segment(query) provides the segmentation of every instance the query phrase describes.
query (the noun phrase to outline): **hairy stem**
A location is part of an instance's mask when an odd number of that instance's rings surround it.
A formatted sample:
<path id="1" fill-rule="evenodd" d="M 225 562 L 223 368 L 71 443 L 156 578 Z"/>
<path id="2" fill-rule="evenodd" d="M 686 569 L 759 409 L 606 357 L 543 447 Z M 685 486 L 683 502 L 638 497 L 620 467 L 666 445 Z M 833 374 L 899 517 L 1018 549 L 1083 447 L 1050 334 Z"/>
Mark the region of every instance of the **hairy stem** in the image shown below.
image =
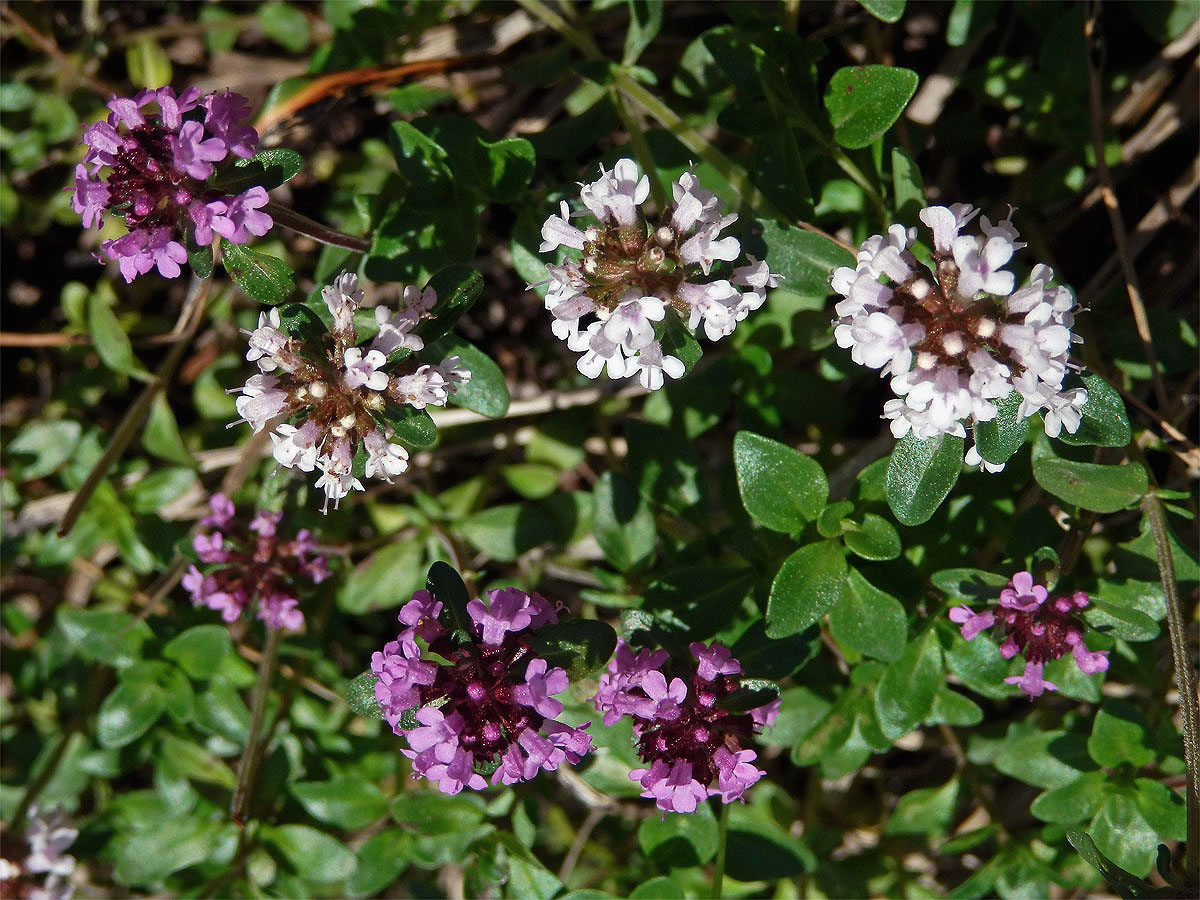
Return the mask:
<path id="1" fill-rule="evenodd" d="M 320 243 L 361 253 L 369 252 L 372 242 L 367 238 L 345 234 L 305 216 L 289 208 L 269 201 L 264 208 L 277 224 L 307 236 Z"/>
<path id="2" fill-rule="evenodd" d="M 726 857 L 728 828 L 731 804 L 727 803 L 722 803 L 718 800 L 720 807 L 718 818 L 719 829 L 717 853 L 715 862 L 712 889 L 712 898 L 722 898 Z"/>
<path id="3" fill-rule="evenodd" d="M 278 654 L 282 633 L 277 629 L 268 629 L 266 643 L 259 661 L 257 679 L 252 697 L 251 720 L 246 747 L 238 766 L 237 781 L 231 804 L 231 819 L 241 827 L 245 823 L 256 780 L 263 749 L 262 732 L 266 705 L 278 660 Z"/>
<path id="4" fill-rule="evenodd" d="M 1186 634 L 1187 623 L 1177 585 L 1169 532 L 1163 503 L 1156 493 L 1150 491 L 1142 501 L 1142 508 L 1149 522 L 1154 542 L 1161 583 L 1166 600 L 1168 626 L 1181 714 L 1186 778 L 1187 843 L 1183 870 L 1188 883 L 1194 885 L 1200 878 L 1200 769 L 1200 707 L 1197 700 L 1196 679 Z"/>

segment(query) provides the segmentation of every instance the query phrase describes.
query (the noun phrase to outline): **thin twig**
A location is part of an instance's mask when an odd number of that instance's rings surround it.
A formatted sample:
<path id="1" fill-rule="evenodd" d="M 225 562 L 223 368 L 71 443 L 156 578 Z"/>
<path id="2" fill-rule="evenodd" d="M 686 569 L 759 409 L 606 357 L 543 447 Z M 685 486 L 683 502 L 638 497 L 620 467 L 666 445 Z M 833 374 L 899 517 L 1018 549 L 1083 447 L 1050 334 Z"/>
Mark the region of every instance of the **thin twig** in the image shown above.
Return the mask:
<path id="1" fill-rule="evenodd" d="M 320 243 L 361 253 L 367 253 L 371 247 L 371 239 L 345 234 L 305 216 L 289 208 L 271 201 L 263 208 L 277 224 L 307 236 Z"/>
<path id="2" fill-rule="evenodd" d="M 1160 371 L 1138 278 L 1129 253 L 1128 239 L 1111 175 L 1106 162 L 1103 132 L 1100 76 L 1094 58 L 1098 37 L 1096 29 L 1099 12 L 1099 0 L 1090 0 L 1084 32 L 1088 45 L 1086 55 L 1088 63 L 1088 90 L 1093 148 L 1096 159 L 1096 170 L 1104 195 L 1104 200 L 1125 277 L 1127 293 L 1137 329 L 1152 374 L 1153 384 L 1159 408 L 1165 410 L 1168 404 L 1168 396 Z"/>
<path id="3" fill-rule="evenodd" d="M 10 5 L 6 4 L 0 8 L 0 18 L 6 19 L 20 31 L 47 56 L 53 59 L 64 69 L 73 74 L 92 91 L 107 100 L 115 94 L 114 88 L 101 80 L 81 71 L 73 62 L 57 45 L 54 41 L 41 33 L 27 20 L 13 10 Z"/>
<path id="4" fill-rule="evenodd" d="M 566 884 L 594 828 L 605 816 L 607 811 L 603 808 L 594 807 L 589 809 L 563 861 L 557 876 L 559 881 Z"/>
<path id="5" fill-rule="evenodd" d="M 259 661 L 258 673 L 252 698 L 251 719 L 246 746 L 238 766 L 237 781 L 231 804 L 231 818 L 240 827 L 245 824 L 262 754 L 262 728 L 267 700 L 278 660 L 278 653 L 282 632 L 278 629 L 268 629 L 265 647 Z"/>

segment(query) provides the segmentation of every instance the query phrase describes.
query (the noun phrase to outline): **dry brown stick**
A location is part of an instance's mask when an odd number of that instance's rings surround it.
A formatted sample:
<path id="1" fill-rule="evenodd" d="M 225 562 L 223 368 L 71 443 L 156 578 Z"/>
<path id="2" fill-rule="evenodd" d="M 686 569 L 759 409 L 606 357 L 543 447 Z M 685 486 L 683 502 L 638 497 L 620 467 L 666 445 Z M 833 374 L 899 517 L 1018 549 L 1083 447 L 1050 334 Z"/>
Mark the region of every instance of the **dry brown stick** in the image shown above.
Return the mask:
<path id="1" fill-rule="evenodd" d="M 87 345 L 91 343 L 88 337 L 80 335 L 70 335 L 59 332 L 39 333 L 0 332 L 0 347 L 30 348 Z"/>
<path id="2" fill-rule="evenodd" d="M 1127 293 L 1137 329 L 1151 371 L 1155 393 L 1160 409 L 1165 410 L 1168 405 L 1168 396 L 1160 371 L 1138 278 L 1129 253 L 1128 239 L 1112 180 L 1104 155 L 1100 77 L 1093 56 L 1097 36 L 1096 29 L 1099 12 L 1099 0 L 1090 0 L 1084 30 L 1087 43 L 1088 77 L 1088 90 L 1092 137 L 1096 158 L 1096 169 L 1104 194 L 1104 200 L 1125 277 Z"/>

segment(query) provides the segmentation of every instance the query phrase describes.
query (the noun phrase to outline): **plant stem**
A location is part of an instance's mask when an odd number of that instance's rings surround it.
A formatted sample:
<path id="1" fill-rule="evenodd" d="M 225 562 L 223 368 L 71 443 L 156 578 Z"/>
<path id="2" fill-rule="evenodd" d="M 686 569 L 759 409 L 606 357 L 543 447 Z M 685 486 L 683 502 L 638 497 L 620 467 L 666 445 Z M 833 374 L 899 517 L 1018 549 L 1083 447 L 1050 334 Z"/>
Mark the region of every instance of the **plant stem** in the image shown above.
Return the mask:
<path id="1" fill-rule="evenodd" d="M 59 526 L 58 536 L 62 537 L 70 532 L 100 483 L 136 435 L 143 420 L 157 396 L 170 382 L 203 318 L 203 308 L 212 278 L 201 280 L 194 292 L 194 299 L 188 301 L 195 307 L 189 323 L 179 336 L 162 364 L 127 411 L 115 430 L 112 439 L 75 494 Z"/>
<path id="2" fill-rule="evenodd" d="M 718 800 L 720 807 L 718 818 L 719 826 L 718 845 L 715 863 L 712 890 L 712 897 L 718 900 L 722 897 L 726 858 L 728 826 L 731 804 L 727 803 L 722 803 Z"/>
<path id="3" fill-rule="evenodd" d="M 280 629 L 268 629 L 266 643 L 259 662 L 257 679 L 252 697 L 251 720 L 246 748 L 239 763 L 236 785 L 231 804 L 231 819 L 240 826 L 244 825 L 257 775 L 262 749 L 262 730 L 267 700 L 278 660 L 278 654 L 282 633 Z"/>
<path id="4" fill-rule="evenodd" d="M 628 107 L 624 97 L 614 86 L 611 91 L 612 99 L 617 112 L 628 134 L 636 157 L 643 170 L 649 178 L 652 196 L 660 213 L 667 208 L 667 196 L 660 179 L 656 165 L 643 131 Z"/>
<path id="5" fill-rule="evenodd" d="M 519 6 L 534 17 L 540 20 L 575 46 L 588 58 L 594 60 L 599 60 L 605 58 L 589 34 L 578 29 L 549 7 L 538 0 L 517 0 Z"/>
<path id="6" fill-rule="evenodd" d="M 1183 870 L 1186 882 L 1193 886 L 1200 878 L 1200 769 L 1200 706 L 1197 701 L 1196 680 L 1188 645 L 1186 629 L 1187 624 L 1176 580 L 1169 532 L 1163 502 L 1153 490 L 1143 499 L 1142 508 L 1149 522 L 1154 542 L 1161 583 L 1166 600 L 1167 619 L 1182 721 L 1182 732 L 1186 773 L 1186 799 L 1187 839 Z"/>
<path id="7" fill-rule="evenodd" d="M 369 252 L 372 243 L 369 238 L 345 234 L 305 216 L 289 208 L 271 201 L 266 204 L 264 211 L 271 215 L 275 223 L 307 236 L 320 243 L 361 253 Z"/>

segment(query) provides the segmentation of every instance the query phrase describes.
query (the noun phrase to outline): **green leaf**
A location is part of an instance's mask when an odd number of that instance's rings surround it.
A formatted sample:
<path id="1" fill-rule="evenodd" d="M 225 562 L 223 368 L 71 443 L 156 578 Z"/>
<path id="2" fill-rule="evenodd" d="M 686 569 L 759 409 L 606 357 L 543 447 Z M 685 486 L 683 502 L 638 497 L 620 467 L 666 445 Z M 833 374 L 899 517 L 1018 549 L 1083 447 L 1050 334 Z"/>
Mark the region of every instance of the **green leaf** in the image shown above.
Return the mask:
<path id="1" fill-rule="evenodd" d="M 622 64 L 628 66 L 635 64 L 643 51 L 653 42 L 661 27 L 663 16 L 663 0 L 627 0 L 630 14 L 630 21 L 625 40 Z"/>
<path id="2" fill-rule="evenodd" d="M 435 836 L 449 835 L 461 830 L 466 831 L 481 823 L 484 817 L 484 804 L 482 798 L 469 794 L 445 795 L 429 790 L 416 790 L 399 793 L 391 803 L 391 814 L 398 823 L 419 826 L 421 834 Z"/>
<path id="3" fill-rule="evenodd" d="M 959 783 L 957 778 L 953 778 L 941 787 L 912 790 L 901 797 L 884 830 L 887 835 L 931 835 L 946 832 L 952 820 L 958 796 Z"/>
<path id="4" fill-rule="evenodd" d="M 1039 453 L 1035 446 L 1032 465 L 1034 476 L 1039 485 L 1056 497 L 1085 509 L 1103 513 L 1116 512 L 1136 504 L 1143 498 L 1149 486 L 1147 473 L 1142 463 L 1132 462 L 1126 465 L 1101 465 L 1064 459 L 1054 456 L 1050 450 Z"/>
<path id="5" fill-rule="evenodd" d="M 995 756 L 993 763 L 998 770 L 1027 784 L 1044 789 L 1052 789 L 1074 782 L 1092 767 L 1083 738 L 1077 734 L 1056 730 L 1052 731 L 1038 731 L 1010 738 Z"/>
<path id="6" fill-rule="evenodd" d="M 831 293 L 829 284 L 830 274 L 836 267 L 856 265 L 854 254 L 826 236 L 800 228 L 767 220 L 764 224 L 762 239 L 767 247 L 766 256 L 772 271 L 785 276 L 781 286 L 787 290 L 801 295 L 825 297 Z"/>
<path id="7" fill-rule="evenodd" d="M 907 645 L 897 660 L 891 664 L 881 679 L 875 695 L 875 707 L 881 732 L 888 739 L 894 741 L 919 725 L 929 714 L 937 691 L 945 678 L 941 648 L 934 628 L 930 628 Z"/>
<path id="8" fill-rule="evenodd" d="M 703 802 L 693 814 L 669 814 L 661 818 L 654 816 L 644 819 L 638 830 L 638 840 L 643 852 L 661 866 L 675 868 L 685 868 L 704 864 L 716 854 L 719 838 L 718 826 L 709 806 Z"/>
<path id="9" fill-rule="evenodd" d="M 348 683 L 344 693 L 344 698 L 351 711 L 362 717 L 381 721 L 384 717 L 375 692 L 375 688 L 378 678 L 373 672 L 368 670 L 358 675 Z"/>
<path id="10" fill-rule="evenodd" d="M 428 318 L 424 319 L 412 330 L 428 343 L 436 340 L 449 332 L 462 314 L 466 312 L 481 296 L 484 284 L 481 273 L 465 265 L 452 265 L 437 272 L 429 279 L 428 286 L 433 288 L 438 298 Z"/>
<path id="11" fill-rule="evenodd" d="M 178 466 L 172 466 L 152 472 L 131 486 L 126 492 L 124 499 L 133 514 L 151 514 L 159 512 L 166 505 L 180 498 L 197 483 L 197 474 L 192 469 Z"/>
<path id="12" fill-rule="evenodd" d="M 606 664 L 615 650 L 617 637 L 613 628 L 605 622 L 588 619 L 575 619 L 543 626 L 533 636 L 532 651 L 535 656 L 546 660 L 549 666 L 563 668 L 571 679 L 576 680 L 590 676 Z"/>
<path id="13" fill-rule="evenodd" d="M 453 630 L 460 630 L 473 634 L 473 621 L 467 609 L 471 599 L 462 578 L 456 570 L 445 562 L 437 561 L 429 569 L 426 581 L 426 590 L 444 605 L 440 617 L 445 625 Z"/>
<path id="14" fill-rule="evenodd" d="M 880 65 L 844 67 L 835 73 L 824 96 L 824 101 L 834 128 L 834 139 L 845 148 L 854 149 L 865 147 L 884 135 L 898 118 L 917 89 L 918 75 L 909 69 Z"/>
<path id="15" fill-rule="evenodd" d="M 79 422 L 67 420 L 28 422 L 6 443 L 4 450 L 11 460 L 12 455 L 33 457 L 28 463 L 21 463 L 5 472 L 6 476 L 16 478 L 23 482 L 39 479 L 52 474 L 72 459 L 81 439 L 83 430 Z"/>
<path id="16" fill-rule="evenodd" d="M 816 519 L 825 506 L 829 492 L 828 481 L 820 465 L 813 459 L 782 443 L 748 431 L 740 431 L 734 437 L 734 460 L 739 490 L 746 510 L 758 522 L 776 531 L 793 532 L 801 530 L 807 522 Z"/>
<path id="17" fill-rule="evenodd" d="M 717 704 L 720 709 L 735 713 L 745 713 L 768 704 L 779 698 L 780 694 L 779 686 L 775 682 L 762 679 L 741 679 L 741 687 L 720 699 Z"/>
<path id="18" fill-rule="evenodd" d="M 165 397 L 160 393 L 152 403 L 149 418 L 142 434 L 142 445 L 150 453 L 169 462 L 174 462 L 187 467 L 195 467 L 196 461 L 184 443 L 179 431 L 175 416 Z"/>
<path id="19" fill-rule="evenodd" d="M 1128 900 L 1134 900 L 1138 898 L 1159 896 L 1160 892 L 1147 883 L 1112 862 L 1100 852 L 1089 833 L 1078 831 L 1067 831 L 1066 836 L 1069 842 L 1083 858 L 1099 871 L 1109 885 L 1119 896 Z"/>
<path id="20" fill-rule="evenodd" d="M 861 6 L 878 19 L 887 23 L 896 23 L 901 17 L 905 8 L 905 0 L 858 0 Z"/>
<path id="21" fill-rule="evenodd" d="M 310 30 L 307 17 L 295 7 L 287 3 L 272 0 L 259 7 L 257 17 L 259 27 L 263 34 L 288 50 L 295 53 L 306 49 L 310 39 Z"/>
<path id="22" fill-rule="evenodd" d="M 848 572 L 844 551 L 838 542 L 826 540 L 802 547 L 790 555 L 781 566 L 771 585 L 766 618 L 768 636 L 775 638 L 783 638 L 800 632 L 816 622 L 836 605 L 846 592 Z"/>
<path id="23" fill-rule="evenodd" d="M 351 876 L 356 868 L 356 857 L 346 846 L 330 835 L 306 825 L 291 824 L 278 827 L 263 827 L 261 833 L 263 838 L 278 848 L 296 873 L 307 880 L 325 883 L 339 882 Z"/>
<path id="24" fill-rule="evenodd" d="M 222 261 L 226 271 L 246 296 L 260 302 L 274 305 L 285 302 L 295 289 L 295 277 L 289 266 L 278 258 L 253 251 L 244 246 L 221 239 Z"/>
<path id="25" fill-rule="evenodd" d="M 964 439 L 951 435 L 944 435 L 922 441 L 910 433 L 897 443 L 888 463 L 886 487 L 889 506 L 900 522 L 906 525 L 919 525 L 931 518 L 955 484 L 961 471 L 964 453 Z"/>
<path id="26" fill-rule="evenodd" d="M 181 633 L 164 645 L 162 652 L 164 658 L 174 661 L 193 679 L 209 679 L 220 669 L 225 657 L 232 649 L 232 641 L 227 626 L 213 624 L 195 626 Z"/>
<path id="27" fill-rule="evenodd" d="M 888 560 L 897 558 L 901 554 L 902 546 L 898 532 L 892 524 L 882 517 L 868 512 L 860 525 L 848 521 L 844 527 L 843 539 L 847 548 L 860 557 L 870 560 Z"/>
<path id="28" fill-rule="evenodd" d="M 377 894 L 393 883 L 409 864 L 413 837 L 400 828 L 390 828 L 371 836 L 359 849 L 357 867 L 353 876 L 347 885 L 347 892 L 354 897 L 369 897 Z"/>
<path id="29" fill-rule="evenodd" d="M 1136 803 L 1143 817 L 1161 839 L 1185 841 L 1187 829 L 1187 810 L 1181 794 L 1160 781 L 1152 778 L 1135 778 L 1134 782 Z"/>
<path id="30" fill-rule="evenodd" d="M 421 449 L 432 446 L 437 442 L 437 428 L 427 409 L 418 409 L 406 405 L 400 406 L 389 403 L 376 413 L 377 419 L 391 428 L 395 438 L 412 448 Z"/>
<path id="31" fill-rule="evenodd" d="M 122 884 L 149 886 L 159 883 L 173 873 L 207 861 L 224 837 L 232 835 L 232 827 L 202 821 L 195 817 L 182 816 L 176 819 L 159 820 L 153 827 L 118 834 L 113 840 L 116 876 Z"/>
<path id="32" fill-rule="evenodd" d="M 1124 447 L 1131 441 L 1131 430 L 1125 407 L 1119 392 L 1098 375 L 1090 374 L 1081 377 L 1089 396 L 1081 410 L 1082 417 L 1079 429 L 1073 434 L 1063 430 L 1057 438 L 1064 443 L 1074 445 L 1090 445 L 1112 447 Z"/>
<path id="33" fill-rule="evenodd" d="M 633 485 L 621 475 L 607 471 L 597 479 L 593 493 L 593 533 L 607 560 L 620 571 L 628 571 L 649 559 L 654 550 L 656 539 L 656 527 L 653 515 Z"/>
<path id="34" fill-rule="evenodd" d="M 1155 760 L 1155 750 L 1150 746 L 1151 736 L 1140 712 L 1133 704 L 1119 700 L 1106 698 L 1094 717 L 1092 730 L 1087 742 L 1088 752 L 1099 766 L 1112 768 L 1128 763 L 1137 769 Z"/>
<path id="35" fill-rule="evenodd" d="M 141 657 L 141 644 L 152 636 L 152 631 L 145 622 L 125 612 L 60 607 L 57 614 L 57 624 L 69 643 L 82 659 L 92 662 L 100 662 L 118 669 L 130 666 Z"/>
<path id="36" fill-rule="evenodd" d="M 312 309 L 300 303 L 289 303 L 279 307 L 280 321 L 280 329 L 284 334 L 315 347 L 322 347 L 325 334 L 329 333 L 326 325 Z"/>
<path id="37" fill-rule="evenodd" d="M 1089 832 L 1098 850 L 1118 866 L 1138 877 L 1146 877 L 1154 866 L 1158 836 L 1142 815 L 1132 791 L 1117 789 L 1108 791 L 1090 825 Z"/>
<path id="38" fill-rule="evenodd" d="M 857 569 L 850 569 L 845 591 L 841 599 L 830 613 L 829 622 L 832 633 L 838 642 L 859 652 L 887 662 L 898 660 L 904 649 L 907 633 L 907 619 L 905 611 L 899 600 L 875 587 Z"/>
<path id="39" fill-rule="evenodd" d="M 97 739 L 101 746 L 112 748 L 126 746 L 141 737 L 161 716 L 166 710 L 168 698 L 163 688 L 150 678 L 124 681 L 104 700 L 99 709 L 97 724 Z"/>
<path id="40" fill-rule="evenodd" d="M 118 321 L 104 293 L 98 291 L 89 295 L 87 305 L 88 329 L 95 347 L 101 359 L 108 368 L 127 375 L 143 375 L 147 372 L 134 355 L 131 342 L 128 335 Z"/>
<path id="41" fill-rule="evenodd" d="M 984 460 L 997 465 L 1005 463 L 1023 445 L 1029 429 L 1029 419 L 1020 417 L 1019 412 L 1023 399 L 1020 393 L 1014 390 L 1006 397 L 996 402 L 998 413 L 995 419 L 987 422 L 977 422 L 973 427 L 973 433 L 977 449 Z"/>
<path id="42" fill-rule="evenodd" d="M 681 887 L 673 880 L 664 876 L 660 876 L 644 882 L 635 887 L 629 895 L 630 900 L 685 900 L 686 895 Z"/>
<path id="43" fill-rule="evenodd" d="M 490 167 L 488 186 L 489 199 L 497 203 L 511 203 L 520 197 L 527 187 L 534 172 L 536 157 L 533 145 L 524 138 L 514 137 L 491 143 L 481 141 L 486 150 Z"/>
<path id="44" fill-rule="evenodd" d="M 891 153 L 893 193 L 892 204 L 899 220 L 914 220 L 926 203 L 922 177 L 919 169 L 912 157 L 902 148 L 894 147 Z"/>
<path id="45" fill-rule="evenodd" d="M 979 724 L 983 718 L 983 711 L 973 700 L 943 684 L 936 692 L 929 717 L 925 720 L 925 724 L 946 724 L 961 727 L 970 727 Z"/>
<path id="46" fill-rule="evenodd" d="M 289 181 L 304 169 L 304 157 L 296 151 L 285 148 L 274 148 L 259 151 L 252 158 L 239 160 L 231 167 L 221 170 L 212 180 L 212 188 L 226 195 L 236 195 L 256 185 L 271 190 Z"/>
<path id="47" fill-rule="evenodd" d="M 425 559 L 425 551 L 420 540 L 395 542 L 385 545 L 362 561 L 343 581 L 337 596 L 338 608 L 352 615 L 394 608 L 408 602 L 414 592 L 424 587 L 424 577 L 421 572 Z"/>
<path id="48" fill-rule="evenodd" d="M 375 785 L 363 780 L 345 777 L 340 777 L 329 781 L 292 783 L 287 789 L 313 818 L 349 830 L 363 828 L 384 816 L 388 810 L 388 800 Z"/>
<path id="49" fill-rule="evenodd" d="M 1108 777 L 1104 772 L 1088 772 L 1078 779 L 1056 788 L 1045 791 L 1033 800 L 1030 811 L 1042 821 L 1065 825 L 1073 824 L 1091 819 L 1100 803 Z"/>
<path id="50" fill-rule="evenodd" d="M 166 53 L 153 38 L 147 35 L 139 38 L 127 47 L 125 57 L 130 83 L 135 86 L 144 86 L 152 89 L 172 83 L 172 64 Z"/>
<path id="51" fill-rule="evenodd" d="M 471 373 L 471 379 L 450 395 L 450 403 L 473 411 L 491 418 L 500 418 L 507 413 L 511 399 L 502 371 L 492 359 L 472 344 L 463 339 L 452 336 L 446 336 L 426 346 L 421 352 L 421 357 L 436 365 L 445 358 L 457 355 Z"/>

